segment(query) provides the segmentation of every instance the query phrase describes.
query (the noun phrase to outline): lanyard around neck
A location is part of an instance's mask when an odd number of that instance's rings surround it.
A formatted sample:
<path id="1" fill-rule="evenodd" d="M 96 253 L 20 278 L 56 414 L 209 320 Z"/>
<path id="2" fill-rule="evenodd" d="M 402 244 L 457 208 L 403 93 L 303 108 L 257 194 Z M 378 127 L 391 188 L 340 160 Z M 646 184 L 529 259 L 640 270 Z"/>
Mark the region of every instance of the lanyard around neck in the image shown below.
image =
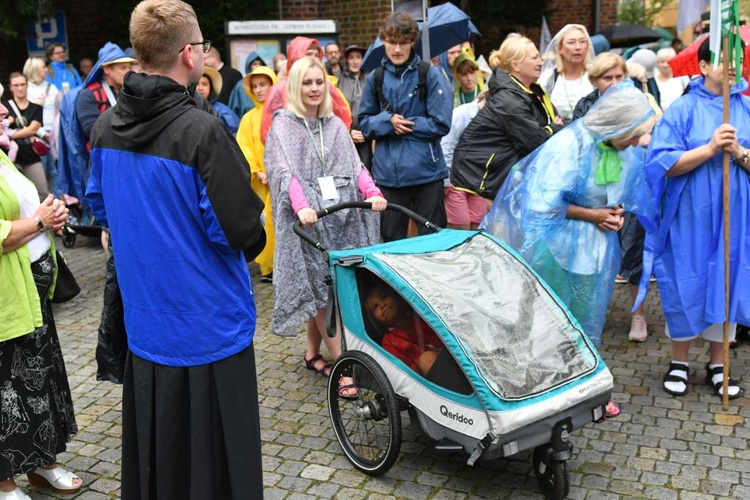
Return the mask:
<path id="1" fill-rule="evenodd" d="M 325 153 L 324 148 L 323 125 L 323 121 L 319 119 L 319 127 L 320 149 L 318 150 L 315 139 L 311 130 L 307 122 L 307 118 L 302 118 L 313 146 L 313 148 L 316 152 L 321 162 L 323 170 L 323 174 L 325 177 Z"/>

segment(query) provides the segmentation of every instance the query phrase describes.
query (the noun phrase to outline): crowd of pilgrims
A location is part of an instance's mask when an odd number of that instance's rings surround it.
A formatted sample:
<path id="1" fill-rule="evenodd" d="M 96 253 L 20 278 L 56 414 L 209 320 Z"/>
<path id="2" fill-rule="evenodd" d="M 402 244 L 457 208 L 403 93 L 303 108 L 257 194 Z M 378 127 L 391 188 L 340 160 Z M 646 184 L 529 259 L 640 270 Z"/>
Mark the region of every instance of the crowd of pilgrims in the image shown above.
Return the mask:
<path id="1" fill-rule="evenodd" d="M 374 72 L 361 71 L 367 48 L 296 37 L 268 62 L 255 52 L 246 56 L 242 73 L 222 60 L 220 52 L 204 40 L 204 70 L 189 92 L 201 106 L 218 117 L 239 146 L 249 167 L 252 190 L 264 201 L 265 248 L 255 257 L 262 285 L 274 287 L 273 333 L 294 336 L 301 325 L 307 330 L 303 366 L 325 377 L 342 350 L 340 335 L 325 335 L 327 264 L 291 232 L 291 224 L 298 219 L 332 248 L 351 248 L 425 234 L 399 214 L 384 210 L 389 202 L 405 206 L 441 226 L 461 230 L 484 229 L 515 249 L 557 294 L 595 346 L 599 345 L 615 283 L 627 284 L 634 304 L 628 340 L 643 343 L 650 333 L 642 302 L 655 280 L 673 353 L 663 379 L 663 390 L 676 397 L 689 393 L 688 347 L 699 336 L 710 345 L 705 381 L 719 397 L 723 392 L 724 252 L 721 181 L 723 152 L 730 155 L 730 339 L 736 346 L 750 322 L 750 242 L 745 221 L 750 212 L 750 104 L 746 79 L 730 86 L 730 123 L 722 122 L 722 68 L 711 65 L 707 38 L 695 53 L 700 74 L 674 77 L 669 62 L 683 48 L 679 41 L 663 48 L 630 50 L 628 59 L 610 50 L 606 39 L 590 36 L 583 25 L 566 24 L 541 51 L 523 34 L 512 33 L 485 59 L 467 40 L 423 65 L 415 50 L 416 24 L 405 14 L 391 16 L 380 32 L 385 54 Z M 51 373 L 20 389 L 9 382 L 18 371 L 12 349 L 2 349 L 3 448 L 26 449 L 26 440 L 45 452 L 34 468 L 0 461 L 0 498 L 28 498 L 22 493 L 9 497 L 14 474 L 27 473 L 31 484 L 51 487 L 60 492 L 77 492 L 82 480 L 54 463 L 77 427 L 49 299 L 55 254 L 42 230 L 58 233 L 82 201 L 67 189 L 77 181 L 69 160 L 71 143 L 87 156 L 91 131 L 102 112 L 115 105 L 128 73 L 141 71 L 134 52 L 107 42 L 96 60 L 82 58 L 77 69 L 68 62 L 64 44 L 50 44 L 45 59 L 30 56 L 21 70 L 5 75 L 0 110 L 0 241 L 3 259 L 25 244 L 31 253 L 20 265 L 30 266 L 35 281 L 8 266 L 2 267 L 3 281 L 16 279 L 34 293 L 23 295 L 32 323 L 2 305 L 3 343 L 16 342 L 16 352 L 28 352 L 32 343 L 49 345 L 48 359 L 28 358 Z M 97 354 L 98 379 L 122 383 L 127 348 L 121 298 L 111 254 Z M 351 211 L 319 220 L 315 212 L 334 203 L 359 200 L 372 202 L 372 211 Z M 19 402 L 36 394 L 55 401 L 37 414 L 26 414 Z M 8 237 L 18 213 L 37 222 L 23 238 Z M 35 430 L 52 421 L 56 438 L 40 448 Z M 344 376 L 338 383 L 341 397 L 356 397 L 358 388 Z M 729 398 L 739 397 L 743 390 L 730 378 Z M 614 418 L 621 412 L 615 402 L 608 403 L 605 415 Z M 422 353 L 413 352 L 407 365 L 416 370 Z M 52 146 L 49 154 L 40 153 L 36 140 Z M 411 349 L 409 330 L 398 333 Z M 65 93 L 78 93 L 66 109 Z M 3 287 L 2 298 L 18 298 Z"/>

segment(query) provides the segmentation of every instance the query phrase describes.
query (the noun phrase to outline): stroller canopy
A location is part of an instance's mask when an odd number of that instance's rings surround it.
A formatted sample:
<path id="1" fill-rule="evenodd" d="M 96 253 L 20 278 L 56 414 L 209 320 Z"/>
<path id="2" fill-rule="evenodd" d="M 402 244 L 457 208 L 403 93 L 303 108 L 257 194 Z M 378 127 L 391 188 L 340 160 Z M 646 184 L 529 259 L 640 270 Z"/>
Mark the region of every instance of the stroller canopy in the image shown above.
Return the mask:
<path id="1" fill-rule="evenodd" d="M 346 273 L 352 273 L 350 264 L 336 266 L 358 256 L 363 259 L 359 265 L 379 276 L 401 294 L 441 337 L 489 409 L 501 410 L 508 407 L 503 403 L 556 394 L 565 384 L 605 368 L 593 348 L 568 310 L 517 253 L 489 234 L 482 232 L 444 230 L 437 234 L 382 244 L 362 249 L 331 252 L 330 258 L 339 295 L 344 325 L 356 335 L 362 324 L 361 314 L 352 314 L 357 299 L 341 294 L 340 283 L 348 286 Z"/>

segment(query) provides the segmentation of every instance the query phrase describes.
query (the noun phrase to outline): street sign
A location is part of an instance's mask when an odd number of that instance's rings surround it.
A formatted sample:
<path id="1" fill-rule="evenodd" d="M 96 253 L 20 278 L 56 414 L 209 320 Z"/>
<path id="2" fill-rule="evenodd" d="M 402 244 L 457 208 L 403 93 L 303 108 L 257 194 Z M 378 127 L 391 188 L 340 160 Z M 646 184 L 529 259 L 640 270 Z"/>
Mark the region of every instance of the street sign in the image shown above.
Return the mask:
<path id="1" fill-rule="evenodd" d="M 68 50 L 67 38 L 67 34 L 64 11 L 56 11 L 52 17 L 37 19 L 30 17 L 26 19 L 27 37 L 27 49 L 30 56 L 39 57 L 45 57 L 45 49 L 48 44 L 54 42 L 63 43 Z"/>

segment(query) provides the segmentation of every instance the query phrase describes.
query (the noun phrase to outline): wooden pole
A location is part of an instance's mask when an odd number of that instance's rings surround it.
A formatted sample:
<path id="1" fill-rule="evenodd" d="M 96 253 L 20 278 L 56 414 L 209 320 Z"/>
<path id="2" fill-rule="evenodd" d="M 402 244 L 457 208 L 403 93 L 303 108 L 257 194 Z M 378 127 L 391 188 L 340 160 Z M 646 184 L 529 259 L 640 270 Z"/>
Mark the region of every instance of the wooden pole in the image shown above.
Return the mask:
<path id="1" fill-rule="evenodd" d="M 730 298 L 730 244 L 729 177 L 729 153 L 724 150 L 723 157 L 723 218 L 724 240 L 724 274 L 725 296 L 725 320 L 723 326 L 723 383 L 722 406 L 723 410 L 727 411 L 729 407 L 729 375 L 730 371 L 729 362 L 729 332 Z M 723 122 L 729 124 L 729 99 L 730 95 L 729 72 L 729 37 L 727 33 L 723 37 L 722 51 L 723 71 Z M 741 72 L 741 67 L 735 69 Z"/>

